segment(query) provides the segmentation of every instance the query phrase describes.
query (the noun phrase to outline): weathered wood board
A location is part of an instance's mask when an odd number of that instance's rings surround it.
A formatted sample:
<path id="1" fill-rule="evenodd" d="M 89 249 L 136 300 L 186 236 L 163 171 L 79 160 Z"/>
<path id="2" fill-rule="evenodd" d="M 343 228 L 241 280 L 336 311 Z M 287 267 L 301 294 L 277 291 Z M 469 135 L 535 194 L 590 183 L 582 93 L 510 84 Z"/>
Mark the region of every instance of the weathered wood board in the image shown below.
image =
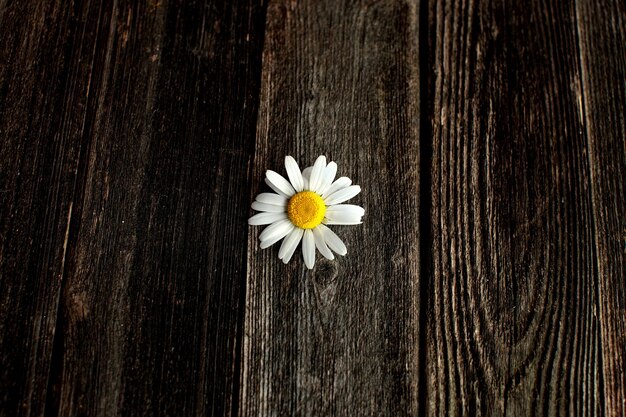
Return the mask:
<path id="1" fill-rule="evenodd" d="M 362 184 L 363 192 L 352 200 L 366 208 L 364 225 L 335 227 L 348 246 L 348 256 L 329 262 L 318 255 L 316 269 L 307 272 L 299 253 L 287 267 L 278 258 L 278 248 L 258 249 L 258 229 L 250 232 L 242 365 L 241 415 L 395 415 L 416 414 L 418 406 L 419 270 L 419 103 L 418 3 L 385 1 L 368 5 L 334 1 L 272 2 L 268 6 L 263 62 L 263 73 L 253 178 L 253 194 L 261 190 L 266 169 L 282 169 L 284 155 L 290 154 L 307 167 L 322 153 L 339 165 L 339 175 L 350 177 L 355 184 Z"/>
<path id="2" fill-rule="evenodd" d="M 430 1 L 265 0 L 236 2 L 212 0 L 0 1 L 0 416 L 216 415 L 267 416 L 281 415 L 624 416 L 626 409 L 626 11 L 623 2 L 582 0 L 548 2 Z M 348 255 L 330 262 L 318 255 L 315 270 L 306 270 L 299 250 L 287 266 L 278 259 L 278 245 L 261 251 L 257 243 L 261 229 L 247 226 L 253 195 L 267 189 L 262 180 L 268 168 L 284 173 L 285 154 L 307 167 L 322 153 L 339 164 L 339 171 L 364 189 L 353 201 L 367 210 L 363 225 L 334 227 L 348 247 Z"/>
<path id="3" fill-rule="evenodd" d="M 429 88 L 431 101 L 433 153 L 432 164 L 432 251 L 434 271 L 428 308 L 427 411 L 428 415 L 515 416 L 538 415 L 624 415 L 625 290 L 624 247 L 624 71 L 625 57 L 623 16 L 613 3 L 609 12 L 588 2 L 445 2 L 431 2 L 429 12 Z M 603 90 L 605 82 L 615 83 L 616 94 Z"/>

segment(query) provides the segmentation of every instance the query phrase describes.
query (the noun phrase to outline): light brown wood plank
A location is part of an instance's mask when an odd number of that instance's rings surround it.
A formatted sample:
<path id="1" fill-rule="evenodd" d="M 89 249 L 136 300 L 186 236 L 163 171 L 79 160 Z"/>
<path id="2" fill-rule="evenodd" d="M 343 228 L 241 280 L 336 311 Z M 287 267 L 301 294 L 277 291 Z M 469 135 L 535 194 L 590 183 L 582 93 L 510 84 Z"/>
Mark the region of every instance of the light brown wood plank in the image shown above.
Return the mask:
<path id="1" fill-rule="evenodd" d="M 327 262 L 318 254 L 315 270 L 306 271 L 299 248 L 288 266 L 278 259 L 278 245 L 261 251 L 258 246 L 259 227 L 250 232 L 240 415 L 252 416 L 279 415 L 414 415 L 418 409 L 419 263 L 419 117 L 418 2 L 354 2 L 334 1 L 273 1 L 269 3 L 263 59 L 262 86 L 253 177 L 252 195 L 267 189 L 262 182 L 267 168 L 283 172 L 284 155 L 293 155 L 303 167 L 311 165 L 320 153 L 339 164 L 339 175 L 350 176 L 364 191 L 351 201 L 366 208 L 363 226 L 335 226 L 336 233 L 348 244 L 348 256 Z"/>

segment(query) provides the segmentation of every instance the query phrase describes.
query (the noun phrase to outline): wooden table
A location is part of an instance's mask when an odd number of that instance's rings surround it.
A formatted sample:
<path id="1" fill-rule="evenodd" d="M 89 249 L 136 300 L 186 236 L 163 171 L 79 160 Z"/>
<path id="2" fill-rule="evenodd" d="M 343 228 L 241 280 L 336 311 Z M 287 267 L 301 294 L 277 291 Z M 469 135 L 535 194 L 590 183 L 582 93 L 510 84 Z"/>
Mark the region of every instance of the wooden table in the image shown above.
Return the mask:
<path id="1" fill-rule="evenodd" d="M 619 0 L 306 1 L 123 0 L 0 0 L 0 416 L 230 415 L 253 416 L 626 416 L 626 4 Z M 247 225 L 252 198 L 262 190 L 265 170 L 280 170 L 287 153 L 308 166 L 321 153 L 338 162 L 340 171 L 364 189 L 354 201 L 367 209 L 363 226 L 335 228 L 348 245 L 349 255 L 332 262 L 318 258 L 314 271 L 306 270 L 299 254 L 286 266 L 277 257 L 278 248 L 258 249 L 259 230 Z"/>

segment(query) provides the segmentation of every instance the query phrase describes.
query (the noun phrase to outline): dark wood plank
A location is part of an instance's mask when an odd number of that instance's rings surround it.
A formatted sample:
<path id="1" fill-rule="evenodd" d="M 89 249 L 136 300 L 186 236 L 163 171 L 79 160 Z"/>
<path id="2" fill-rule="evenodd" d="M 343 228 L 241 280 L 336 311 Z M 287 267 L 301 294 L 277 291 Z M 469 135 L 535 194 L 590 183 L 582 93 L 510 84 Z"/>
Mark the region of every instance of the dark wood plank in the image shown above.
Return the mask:
<path id="1" fill-rule="evenodd" d="M 498 3 L 486 1 L 432 2 L 430 9 L 430 42 L 433 148 L 432 170 L 433 278 L 427 330 L 428 355 L 427 364 L 428 415 L 525 415 L 599 415 L 605 410 L 609 395 L 615 396 L 622 376 L 606 374 L 605 369 L 617 370 L 623 359 L 616 358 L 623 339 L 606 348 L 605 333 L 620 337 L 615 319 L 622 316 L 623 300 L 602 306 L 604 297 L 615 297 L 617 274 L 623 266 L 610 273 L 598 269 L 596 246 L 597 195 L 594 199 L 594 172 L 590 165 L 583 95 L 577 39 L 575 2 L 508 1 Z M 622 164 L 621 152 L 605 156 L 614 165 Z M 605 201 L 616 221 L 616 200 Z M 607 240 L 613 235 L 597 230 Z M 606 366 L 607 354 L 614 363 Z M 611 135 L 620 135 L 613 125 Z"/>
<path id="2" fill-rule="evenodd" d="M 119 1 L 115 2 L 92 1 L 88 7 L 96 17 L 86 33 L 96 39 L 95 58 L 85 140 L 87 148 L 77 174 L 84 185 L 80 204 L 75 203 L 71 245 L 62 297 L 60 323 L 55 348 L 54 393 L 50 397 L 48 413 L 64 415 L 225 415 L 236 412 L 237 344 L 243 311 L 241 303 L 245 281 L 247 218 L 249 202 L 249 183 L 260 79 L 264 10 L 260 2 Z"/>
<path id="3" fill-rule="evenodd" d="M 579 98 L 584 115 L 588 146 L 595 228 L 594 237 L 597 245 L 598 291 L 598 309 L 593 313 L 599 317 L 601 341 L 600 359 L 602 363 L 601 375 L 605 389 L 598 394 L 604 397 L 606 416 L 626 416 L 626 10 L 624 2 L 583 0 L 576 2 L 577 22 L 580 52 L 582 87 Z"/>
<path id="4" fill-rule="evenodd" d="M 284 155 L 293 155 L 305 168 L 321 153 L 338 163 L 340 175 L 350 176 L 364 191 L 353 200 L 366 208 L 363 226 L 334 227 L 348 247 L 348 255 L 329 262 L 318 254 L 315 269 L 306 271 L 299 248 L 288 266 L 279 261 L 277 245 L 262 251 L 257 244 L 261 228 L 254 228 L 249 237 L 249 249 L 240 415 L 254 416 L 277 415 L 414 415 L 417 411 L 418 394 L 419 278 L 419 119 L 418 6 L 417 2 L 356 2 L 330 1 L 270 1 L 266 26 L 260 111 L 258 120 L 253 195 L 266 189 L 262 182 L 267 168 L 284 173 Z"/>
<path id="5" fill-rule="evenodd" d="M 96 65 L 94 49 L 98 40 L 91 29 L 98 24 L 93 11 L 79 4 L 62 1 L 0 1 L 0 161 L 0 414 L 8 416 L 40 415 L 44 412 L 59 296 L 67 255 L 70 219 L 76 204 L 75 198 L 76 174 L 89 114 L 87 105 L 94 100 L 92 77 Z"/>

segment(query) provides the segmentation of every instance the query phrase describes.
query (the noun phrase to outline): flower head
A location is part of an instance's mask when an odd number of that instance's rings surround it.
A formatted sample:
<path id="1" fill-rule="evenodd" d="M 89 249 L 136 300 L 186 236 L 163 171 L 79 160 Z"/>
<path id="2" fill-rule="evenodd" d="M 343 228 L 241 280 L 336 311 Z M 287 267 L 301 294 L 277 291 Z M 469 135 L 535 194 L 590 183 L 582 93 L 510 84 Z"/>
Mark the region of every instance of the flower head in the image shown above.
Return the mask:
<path id="1" fill-rule="evenodd" d="M 333 251 L 342 256 L 347 253 L 346 247 L 339 237 L 325 225 L 353 225 L 360 224 L 364 211 L 363 207 L 349 204 L 340 204 L 357 195 L 362 189 L 357 185 L 353 185 L 348 177 L 335 178 L 337 171 L 337 165 L 334 161 L 327 164 L 325 156 L 319 156 L 313 166 L 301 171 L 297 163 L 290 155 L 284 159 L 288 180 L 274 171 L 267 170 L 265 181 L 276 193 L 260 193 L 252 205 L 253 209 L 260 212 L 249 219 L 249 225 L 269 225 L 259 236 L 261 248 L 266 248 L 283 239 L 278 256 L 284 263 L 288 263 L 301 240 L 304 261 L 307 268 L 312 269 L 315 262 L 315 248 L 327 259 L 334 259 Z"/>

